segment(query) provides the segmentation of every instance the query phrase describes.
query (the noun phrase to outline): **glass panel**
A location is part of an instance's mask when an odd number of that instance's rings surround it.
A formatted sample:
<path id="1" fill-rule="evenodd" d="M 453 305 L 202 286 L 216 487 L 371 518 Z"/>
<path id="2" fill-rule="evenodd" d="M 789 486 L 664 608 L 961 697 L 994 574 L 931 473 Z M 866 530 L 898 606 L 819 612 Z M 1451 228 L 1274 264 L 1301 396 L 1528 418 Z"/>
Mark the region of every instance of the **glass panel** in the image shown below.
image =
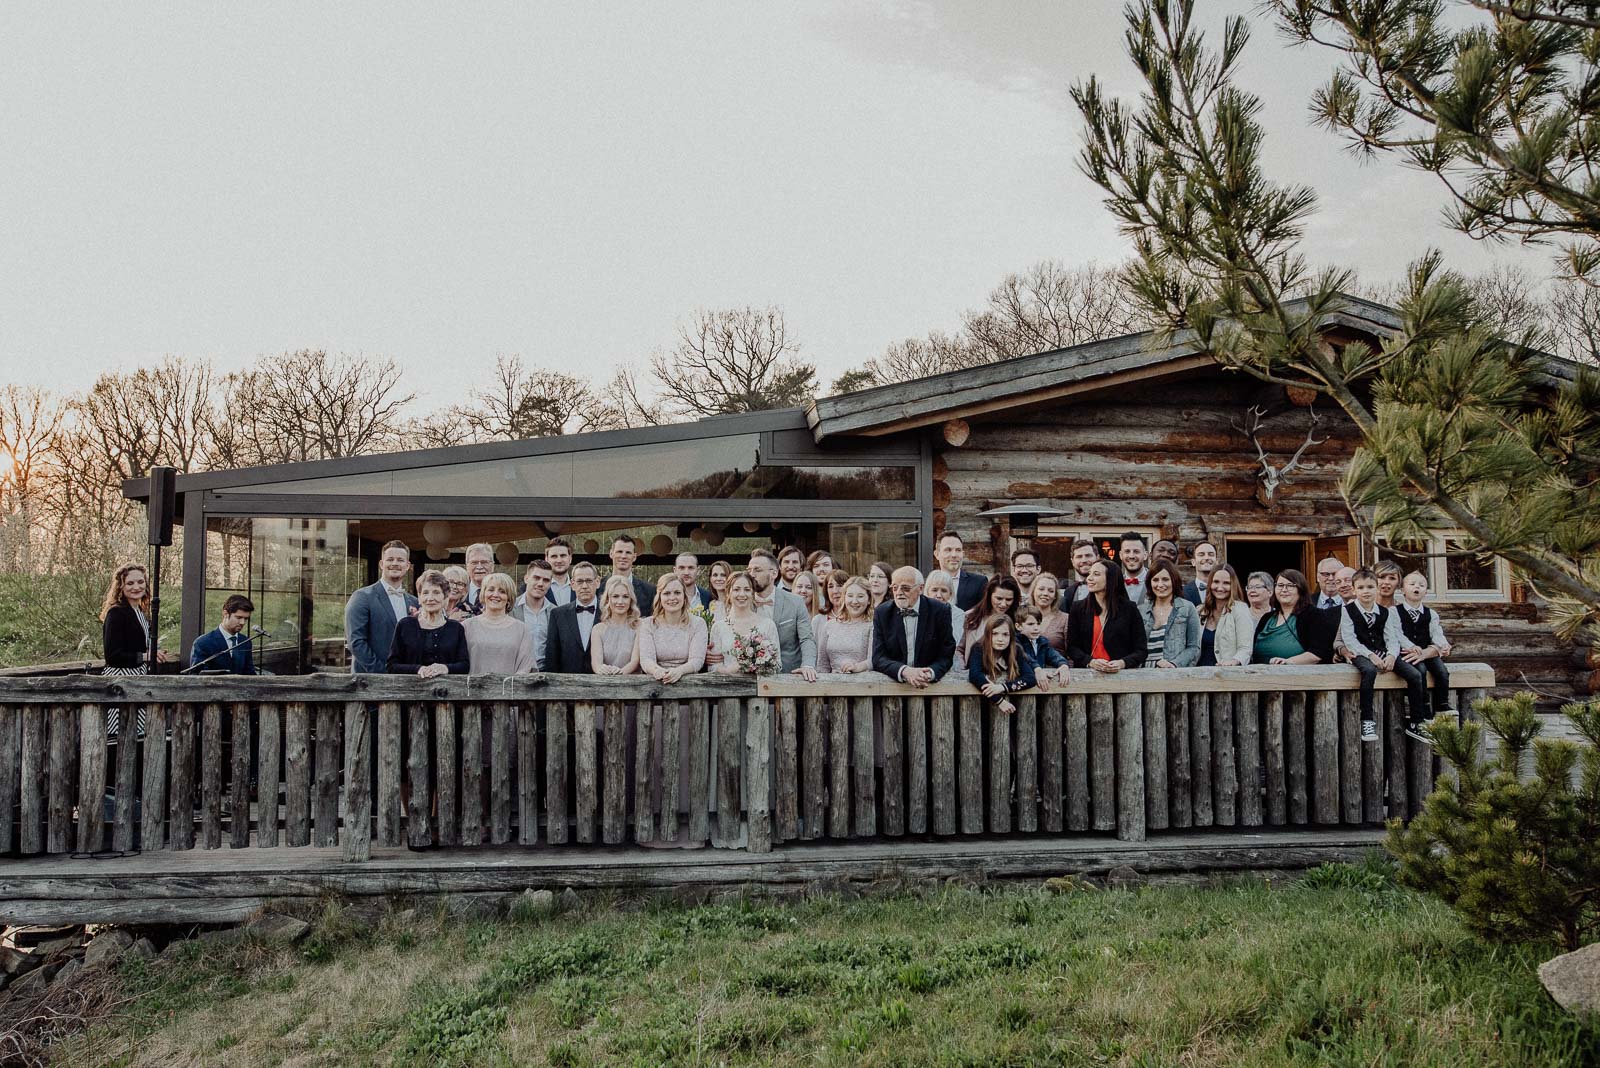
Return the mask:
<path id="1" fill-rule="evenodd" d="M 841 567 L 853 575 L 863 575 L 874 562 L 881 561 L 895 567 L 916 564 L 918 524 L 914 523 L 885 522 L 881 523 L 836 523 L 828 525 L 826 545 L 836 567 Z"/>
<path id="2" fill-rule="evenodd" d="M 1390 543 L 1378 542 L 1377 547 L 1377 554 L 1380 561 L 1392 561 L 1398 564 L 1405 573 L 1420 571 L 1426 576 L 1431 576 L 1428 557 L 1429 547 L 1427 541 L 1414 539 L 1401 539 Z"/>
<path id="3" fill-rule="evenodd" d="M 1446 578 L 1445 586 L 1447 590 L 1459 592 L 1496 592 L 1499 586 L 1497 568 L 1493 555 L 1476 553 L 1468 555 L 1448 555 L 1445 562 Z M 1467 542 L 1458 538 L 1444 538 L 1446 553 L 1461 552 L 1469 547 Z"/>
<path id="4" fill-rule="evenodd" d="M 223 490 L 219 493 L 539 497 L 675 499 L 913 500 L 914 467 L 806 467 L 758 466 L 760 435 L 750 434 L 557 454 L 290 481 Z"/>

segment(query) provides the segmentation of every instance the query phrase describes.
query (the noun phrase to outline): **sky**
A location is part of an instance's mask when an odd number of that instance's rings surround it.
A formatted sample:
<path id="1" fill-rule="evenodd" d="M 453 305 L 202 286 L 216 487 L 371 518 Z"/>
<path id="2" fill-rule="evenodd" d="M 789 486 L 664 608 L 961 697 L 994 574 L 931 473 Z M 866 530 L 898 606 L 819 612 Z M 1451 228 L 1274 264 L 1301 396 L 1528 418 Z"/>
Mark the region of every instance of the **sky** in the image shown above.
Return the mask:
<path id="1" fill-rule="evenodd" d="M 171 355 L 214 360 L 222 369 L 269 366 L 274 353 L 311 347 L 397 359 L 422 408 L 446 405 L 486 381 L 498 354 L 601 379 L 620 363 L 642 364 L 696 308 L 778 305 L 825 385 L 899 339 L 953 327 L 1005 275 L 1045 258 L 1112 263 L 1128 253 L 1094 186 L 1076 169 L 1082 131 L 1067 90 L 1094 73 L 1120 93 L 1137 87 L 1121 45 L 1120 0 L 996 3 L 394 4 L 338 3 L 58 5 L 12 0 L 0 8 L 0 248 L 0 380 L 78 391 L 106 370 L 130 370 Z M 1306 100 L 1331 67 L 1328 55 L 1287 46 L 1259 16 L 1242 80 L 1264 99 L 1270 174 L 1319 189 L 1323 208 L 1307 232 L 1310 257 L 1387 282 L 1430 245 L 1469 273 L 1505 261 L 1547 274 L 1548 251 L 1476 244 L 1441 225 L 1442 191 L 1433 177 L 1352 159 L 1337 138 L 1306 123 Z M 1255 9 L 1251 0 L 1201 0 L 1209 22 Z"/>

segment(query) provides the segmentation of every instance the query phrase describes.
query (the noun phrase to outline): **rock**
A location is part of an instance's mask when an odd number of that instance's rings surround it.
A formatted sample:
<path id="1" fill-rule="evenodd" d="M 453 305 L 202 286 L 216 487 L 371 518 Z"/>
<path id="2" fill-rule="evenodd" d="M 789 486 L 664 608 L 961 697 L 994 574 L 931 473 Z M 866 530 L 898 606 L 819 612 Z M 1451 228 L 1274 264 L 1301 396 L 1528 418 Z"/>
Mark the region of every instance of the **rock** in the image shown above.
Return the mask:
<path id="1" fill-rule="evenodd" d="M 43 960 L 42 956 L 9 947 L 0 947 L 0 973 L 9 976 L 16 976 L 24 974 L 32 970 Z"/>
<path id="2" fill-rule="evenodd" d="M 52 986 L 63 986 L 71 983 L 76 976 L 84 970 L 85 966 L 81 960 L 75 958 L 68 961 L 56 974 L 52 981 Z"/>
<path id="3" fill-rule="evenodd" d="M 461 893 L 446 896 L 446 910 L 452 918 L 467 920 L 482 920 L 495 918 L 501 912 L 504 901 L 504 895 Z"/>
<path id="4" fill-rule="evenodd" d="M 157 951 L 153 942 L 148 937 L 140 937 L 127 950 L 126 956 L 149 959 L 155 957 Z"/>
<path id="5" fill-rule="evenodd" d="M 582 907 L 582 900 L 579 894 L 571 887 L 566 887 L 560 896 L 560 904 L 563 911 L 572 912 Z"/>
<path id="6" fill-rule="evenodd" d="M 1600 942 L 1551 959 L 1540 966 L 1538 972 L 1540 980 L 1555 1001 L 1568 1011 L 1579 1016 L 1588 1015 L 1600 1017 Z"/>
<path id="7" fill-rule="evenodd" d="M 56 954 L 76 951 L 84 945 L 84 937 L 81 929 L 72 933 L 51 938 L 38 942 L 35 946 L 33 952 L 40 957 L 48 957 Z"/>
<path id="8" fill-rule="evenodd" d="M 218 948 L 234 945 L 244 941 L 247 936 L 245 930 L 239 927 L 224 927 L 205 931 L 196 936 L 196 941 L 210 948 Z"/>
<path id="9" fill-rule="evenodd" d="M 1048 879 L 1044 885 L 1047 891 L 1054 894 L 1064 894 L 1093 891 L 1098 888 L 1076 875 L 1069 874 Z"/>
<path id="10" fill-rule="evenodd" d="M 133 937 L 126 931 L 118 929 L 103 930 L 91 941 L 85 951 L 83 961 L 86 966 L 92 967 L 112 964 L 124 954 L 134 941 Z"/>
<path id="11" fill-rule="evenodd" d="M 1108 888 L 1128 889 L 1143 885 L 1146 881 L 1144 876 L 1131 866 L 1121 865 L 1110 869 L 1105 878 L 1105 882 Z"/>
<path id="12" fill-rule="evenodd" d="M 527 888 L 518 898 L 518 907 L 526 917 L 546 917 L 555 913 L 557 905 L 556 896 L 552 890 Z"/>
<path id="13" fill-rule="evenodd" d="M 62 966 L 58 964 L 46 964 L 31 971 L 14 981 L 10 986 L 11 996 L 16 997 L 26 997 L 34 995 L 46 989 Z"/>
<path id="14" fill-rule="evenodd" d="M 419 915 L 417 908 L 405 908 L 393 915 L 393 921 L 395 925 L 408 928 L 413 927 L 418 923 Z"/>
<path id="15" fill-rule="evenodd" d="M 265 943 L 284 945 L 292 944 L 304 938 L 311 931 L 311 925 L 305 921 L 291 916 L 273 913 L 267 913 L 250 920 L 243 932 Z"/>

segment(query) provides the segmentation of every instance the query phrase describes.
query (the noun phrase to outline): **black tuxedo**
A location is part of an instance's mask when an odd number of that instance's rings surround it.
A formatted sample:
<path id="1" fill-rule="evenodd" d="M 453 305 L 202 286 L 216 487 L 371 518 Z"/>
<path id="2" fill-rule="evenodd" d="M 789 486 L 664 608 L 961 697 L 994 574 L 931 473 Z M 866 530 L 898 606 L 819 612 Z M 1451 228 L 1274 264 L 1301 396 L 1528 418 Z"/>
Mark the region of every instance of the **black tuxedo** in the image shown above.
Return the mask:
<path id="1" fill-rule="evenodd" d="M 932 668 L 935 682 L 949 672 L 954 662 L 955 645 L 950 606 L 922 595 L 917 604 L 916 648 L 911 656 L 907 655 L 905 630 L 898 605 L 891 599 L 884 602 L 875 613 L 872 637 L 872 662 L 875 670 L 899 682 L 901 669 L 908 666 Z"/>
<path id="2" fill-rule="evenodd" d="M 955 602 L 960 611 L 968 611 L 981 601 L 987 582 L 984 576 L 963 569 L 959 574 L 955 597 Z"/>
<path id="3" fill-rule="evenodd" d="M 543 671 L 553 673 L 593 673 L 589 649 L 582 639 L 578 618 L 578 604 L 574 600 L 551 611 L 546 639 L 546 648 L 541 662 Z M 592 607 L 598 608 L 600 601 L 597 597 Z"/>
<path id="4" fill-rule="evenodd" d="M 641 618 L 647 619 L 652 616 L 655 592 L 655 586 L 635 575 L 630 576 Z M 601 587 L 597 595 L 600 602 L 604 603 L 604 587 L 609 581 L 609 577 L 601 583 Z"/>

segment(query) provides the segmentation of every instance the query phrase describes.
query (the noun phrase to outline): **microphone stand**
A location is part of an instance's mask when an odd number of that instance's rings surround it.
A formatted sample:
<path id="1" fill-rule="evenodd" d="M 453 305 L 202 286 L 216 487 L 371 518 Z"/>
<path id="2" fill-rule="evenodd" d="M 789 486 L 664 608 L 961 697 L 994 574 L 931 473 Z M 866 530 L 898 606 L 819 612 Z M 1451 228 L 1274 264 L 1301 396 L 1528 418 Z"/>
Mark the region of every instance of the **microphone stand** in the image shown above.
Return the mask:
<path id="1" fill-rule="evenodd" d="M 198 670 L 214 660 L 227 656 L 231 658 L 231 654 L 236 650 L 237 646 L 225 646 L 224 648 L 199 662 L 182 669 L 177 674 L 182 675 L 187 675 Z M 254 628 L 254 632 L 243 644 L 248 645 L 258 638 L 271 637 L 269 633 L 258 627 Z"/>

